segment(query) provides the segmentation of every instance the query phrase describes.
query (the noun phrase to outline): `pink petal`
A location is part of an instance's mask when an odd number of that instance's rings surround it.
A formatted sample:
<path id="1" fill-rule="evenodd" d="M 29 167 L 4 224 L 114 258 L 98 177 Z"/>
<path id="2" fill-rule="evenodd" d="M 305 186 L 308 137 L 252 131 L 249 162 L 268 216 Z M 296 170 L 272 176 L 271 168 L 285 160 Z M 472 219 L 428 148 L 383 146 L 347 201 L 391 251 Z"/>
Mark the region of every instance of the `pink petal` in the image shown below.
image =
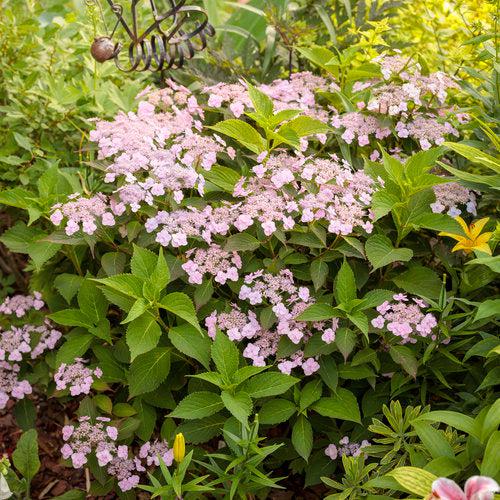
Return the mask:
<path id="1" fill-rule="evenodd" d="M 494 497 L 494 493 L 499 491 L 499 486 L 496 481 L 491 478 L 484 476 L 473 476 L 469 478 L 465 484 L 465 493 L 467 500 L 493 500 Z"/>
<path id="2" fill-rule="evenodd" d="M 461 488 L 453 481 L 449 479 L 445 478 L 439 478 L 433 482 L 432 487 L 432 493 L 435 498 L 442 500 L 467 500 L 467 499 Z"/>

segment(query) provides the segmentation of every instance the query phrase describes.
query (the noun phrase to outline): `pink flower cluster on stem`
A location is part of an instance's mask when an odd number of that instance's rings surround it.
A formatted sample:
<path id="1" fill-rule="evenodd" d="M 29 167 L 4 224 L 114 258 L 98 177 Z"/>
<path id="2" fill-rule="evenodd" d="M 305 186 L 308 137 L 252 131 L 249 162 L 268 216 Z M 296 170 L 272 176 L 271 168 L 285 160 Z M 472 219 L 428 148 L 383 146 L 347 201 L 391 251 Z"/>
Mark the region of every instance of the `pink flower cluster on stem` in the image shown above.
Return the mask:
<path id="1" fill-rule="evenodd" d="M 89 394 L 94 379 L 102 377 L 102 370 L 97 367 L 92 369 L 84 365 L 88 362 L 80 358 L 76 358 L 74 363 L 68 364 L 62 362 L 54 376 L 57 390 L 64 390 L 69 388 L 70 395 L 75 396 L 82 394 Z"/>
<path id="2" fill-rule="evenodd" d="M 417 339 L 414 337 L 426 337 L 430 336 L 432 340 L 436 340 L 437 336 L 432 333 L 437 324 L 436 318 L 430 313 L 425 313 L 421 311 L 429 306 L 426 302 L 417 298 L 408 299 L 407 294 L 397 294 L 393 296 L 393 302 L 386 301 L 376 308 L 379 314 L 371 323 L 376 328 L 381 329 L 385 327 L 388 331 L 401 338 L 401 343 L 416 343 Z"/>

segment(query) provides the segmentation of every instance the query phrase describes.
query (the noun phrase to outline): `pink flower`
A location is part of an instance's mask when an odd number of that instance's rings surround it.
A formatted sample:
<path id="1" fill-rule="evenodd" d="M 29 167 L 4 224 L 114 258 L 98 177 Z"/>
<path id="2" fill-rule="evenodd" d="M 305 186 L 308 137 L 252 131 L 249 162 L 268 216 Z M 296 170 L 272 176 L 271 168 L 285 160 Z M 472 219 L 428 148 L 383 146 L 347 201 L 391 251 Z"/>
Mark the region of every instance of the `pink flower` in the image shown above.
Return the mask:
<path id="1" fill-rule="evenodd" d="M 440 478 L 434 481 L 432 485 L 432 495 L 429 500 L 439 499 L 440 500 L 493 500 L 495 492 L 500 490 L 498 483 L 494 480 L 485 476 L 473 476 L 466 481 L 464 491 L 452 480 L 445 478 Z"/>

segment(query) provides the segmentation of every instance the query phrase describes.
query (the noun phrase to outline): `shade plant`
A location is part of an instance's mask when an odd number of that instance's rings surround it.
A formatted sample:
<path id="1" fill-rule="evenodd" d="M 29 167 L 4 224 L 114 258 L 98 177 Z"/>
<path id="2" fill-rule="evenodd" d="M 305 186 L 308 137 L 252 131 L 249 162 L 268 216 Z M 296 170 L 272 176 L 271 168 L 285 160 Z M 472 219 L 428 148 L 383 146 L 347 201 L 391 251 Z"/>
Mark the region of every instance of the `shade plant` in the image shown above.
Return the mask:
<path id="1" fill-rule="evenodd" d="M 462 105 L 470 101 L 455 76 L 423 67 L 417 58 L 377 46 L 367 51 L 365 38 L 357 45 L 334 51 L 315 44 L 296 48 L 309 68 L 265 83 L 245 80 L 187 85 L 169 79 L 160 88 L 146 87 L 130 107 L 88 123 L 87 158 L 70 167 L 49 164 L 38 179 L 25 186 L 9 186 L 0 193 L 0 203 L 16 216 L 0 240 L 10 252 L 24 255 L 30 286 L 7 295 L 0 306 L 0 407 L 13 412 L 24 433 L 10 461 L 2 461 L 1 474 L 13 495 L 28 495 L 31 481 L 38 470 L 35 397 L 42 395 L 62 406 L 60 459 L 69 467 L 88 471 L 87 493 L 94 496 L 185 498 L 272 498 L 277 489 L 295 492 L 308 486 L 328 498 L 472 498 L 481 493 L 492 499 L 499 479 L 498 332 L 498 232 L 494 218 L 499 164 L 494 120 L 480 121 L 481 135 L 471 136 L 473 117 Z M 70 494 L 79 499 L 86 493 L 77 488 Z M 482 136 L 488 153 L 477 146 Z"/>

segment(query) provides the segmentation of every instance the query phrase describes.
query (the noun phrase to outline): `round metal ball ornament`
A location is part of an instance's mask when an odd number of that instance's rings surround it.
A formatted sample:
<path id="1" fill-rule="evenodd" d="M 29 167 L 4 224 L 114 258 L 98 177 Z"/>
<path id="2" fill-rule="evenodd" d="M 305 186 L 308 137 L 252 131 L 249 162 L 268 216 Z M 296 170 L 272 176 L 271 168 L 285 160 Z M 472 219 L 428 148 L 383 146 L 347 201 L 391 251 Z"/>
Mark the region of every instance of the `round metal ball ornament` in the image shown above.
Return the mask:
<path id="1" fill-rule="evenodd" d="M 149 19 L 143 19 L 145 6 L 142 7 L 140 20 L 137 10 L 141 0 L 128 0 L 130 11 L 125 15 L 123 5 L 116 3 L 112 0 L 106 0 L 117 19 L 111 34 L 98 37 L 93 42 L 90 50 L 93 57 L 97 62 L 102 63 L 113 59 L 119 69 L 126 72 L 139 71 L 158 71 L 180 68 L 199 51 L 205 49 L 207 45 L 207 38 L 214 35 L 215 31 L 208 21 L 208 17 L 205 11 L 200 7 L 186 4 L 186 0 L 163 0 L 167 4 L 161 11 L 155 0 L 148 0 L 149 11 L 148 15 Z M 118 29 L 128 39 L 122 43 L 113 41 L 114 36 Z"/>

